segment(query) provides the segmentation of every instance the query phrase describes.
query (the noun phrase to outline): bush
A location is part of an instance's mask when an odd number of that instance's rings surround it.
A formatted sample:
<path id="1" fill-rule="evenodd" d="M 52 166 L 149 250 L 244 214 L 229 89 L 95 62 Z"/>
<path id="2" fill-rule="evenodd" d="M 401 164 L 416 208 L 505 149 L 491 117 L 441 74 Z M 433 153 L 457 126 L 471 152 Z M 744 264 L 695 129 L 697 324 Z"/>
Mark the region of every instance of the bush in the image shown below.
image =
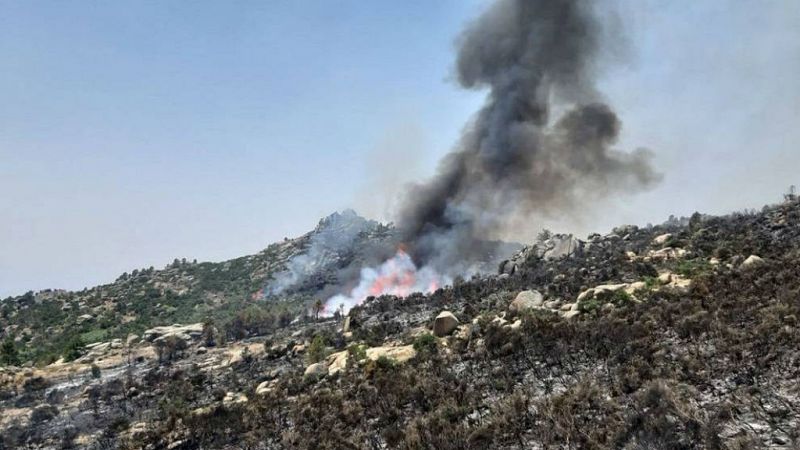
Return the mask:
<path id="1" fill-rule="evenodd" d="M 351 344 L 348 348 L 348 353 L 351 359 L 355 362 L 363 360 L 367 357 L 366 353 L 366 349 L 364 345 L 356 344 Z"/>
<path id="2" fill-rule="evenodd" d="M 168 336 L 160 340 L 156 341 L 155 349 L 158 357 L 159 362 L 169 362 L 181 356 L 183 351 L 187 348 L 187 343 L 182 339 L 176 336 Z"/>
<path id="3" fill-rule="evenodd" d="M 580 312 L 585 314 L 592 313 L 599 311 L 602 305 L 598 300 L 594 299 L 586 300 L 579 302 L 578 309 Z"/>
<path id="4" fill-rule="evenodd" d="M 0 364 L 5 365 L 13 365 L 18 366 L 21 362 L 17 348 L 13 338 L 9 336 L 5 339 L 0 347 Z"/>
<path id="5" fill-rule="evenodd" d="M 630 294 L 629 294 L 623 290 L 619 290 L 614 292 L 610 300 L 610 302 L 616 306 L 621 307 L 619 306 L 624 306 L 633 302 L 633 299 Z"/>
<path id="6" fill-rule="evenodd" d="M 306 353 L 306 357 L 309 363 L 316 363 L 321 361 L 327 356 L 328 352 L 324 341 L 320 335 L 316 335 L 309 346 Z"/>
<path id="7" fill-rule="evenodd" d="M 80 336 L 76 336 L 69 340 L 64 351 L 63 356 L 65 361 L 69 362 L 79 358 L 85 353 L 85 345 L 83 341 Z"/>
<path id="8" fill-rule="evenodd" d="M 437 341 L 436 337 L 429 333 L 425 333 L 418 336 L 414 339 L 413 343 L 413 347 L 418 353 L 423 354 L 431 354 L 436 353 L 437 347 Z"/>

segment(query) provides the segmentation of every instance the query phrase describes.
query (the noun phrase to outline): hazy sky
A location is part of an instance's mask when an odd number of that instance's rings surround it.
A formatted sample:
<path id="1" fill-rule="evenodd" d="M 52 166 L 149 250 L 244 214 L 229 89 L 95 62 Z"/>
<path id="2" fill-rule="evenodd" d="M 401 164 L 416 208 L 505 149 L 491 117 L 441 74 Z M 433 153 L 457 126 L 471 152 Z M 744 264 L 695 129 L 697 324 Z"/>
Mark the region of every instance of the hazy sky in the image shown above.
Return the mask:
<path id="1" fill-rule="evenodd" d="M 465 22 L 479 13 L 486 1 L 347 1 L 193 2 L 160 1 L 76 2 L 0 0 L 0 296 L 51 287 L 79 288 L 109 281 L 124 271 L 152 265 L 162 267 L 176 257 L 221 260 L 258 251 L 271 242 L 308 231 L 322 215 L 347 207 L 384 220 L 402 183 L 429 175 L 458 137 L 462 126 L 481 105 L 484 92 L 460 90 L 451 79 L 454 41 Z M 620 149 L 651 148 L 665 180 L 654 190 L 608 204 L 581 222 L 555 223 L 558 230 L 602 231 L 621 223 L 659 222 L 670 214 L 721 213 L 776 201 L 788 185 L 800 183 L 800 2 L 793 0 L 607 0 L 616 5 L 629 40 L 626 51 L 605 63 L 600 86 L 625 123 Z"/>

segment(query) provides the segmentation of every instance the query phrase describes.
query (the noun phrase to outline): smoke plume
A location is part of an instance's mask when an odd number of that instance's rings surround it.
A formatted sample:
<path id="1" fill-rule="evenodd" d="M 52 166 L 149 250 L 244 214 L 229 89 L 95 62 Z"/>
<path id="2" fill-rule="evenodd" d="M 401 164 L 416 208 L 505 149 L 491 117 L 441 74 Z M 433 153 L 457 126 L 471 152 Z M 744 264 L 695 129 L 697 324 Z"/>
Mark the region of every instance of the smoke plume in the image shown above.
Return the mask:
<path id="1" fill-rule="evenodd" d="M 410 189 L 397 216 L 397 223 L 416 263 L 422 265 L 431 265 L 445 273 L 462 270 L 462 261 L 469 261 L 476 251 L 485 252 L 478 243 L 504 232 L 512 216 L 548 217 L 575 212 L 589 203 L 615 193 L 636 191 L 658 182 L 661 176 L 650 166 L 650 152 L 640 149 L 628 154 L 613 149 L 621 128 L 620 119 L 596 92 L 594 78 L 602 38 L 608 34 L 587 0 L 499 0 L 465 29 L 459 43 L 456 65 L 457 80 L 462 87 L 472 89 L 488 88 L 487 102 L 466 129 L 456 148 L 441 161 L 437 174 L 431 179 Z"/>

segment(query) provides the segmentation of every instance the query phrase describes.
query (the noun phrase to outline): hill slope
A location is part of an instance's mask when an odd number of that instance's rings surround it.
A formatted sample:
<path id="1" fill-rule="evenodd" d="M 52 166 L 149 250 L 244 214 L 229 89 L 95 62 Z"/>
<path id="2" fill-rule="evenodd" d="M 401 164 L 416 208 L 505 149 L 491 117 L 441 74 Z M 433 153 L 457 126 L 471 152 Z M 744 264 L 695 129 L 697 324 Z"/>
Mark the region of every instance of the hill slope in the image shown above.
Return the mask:
<path id="1" fill-rule="evenodd" d="M 326 288 L 336 284 L 338 271 L 365 260 L 369 248 L 391 242 L 393 228 L 362 218 L 350 210 L 323 218 L 315 229 L 301 237 L 273 244 L 256 254 L 217 263 L 177 260 L 160 270 L 148 268 L 125 273 L 112 283 L 78 291 L 48 290 L 4 299 L 0 305 L 0 338 L 15 337 L 22 354 L 20 358 L 38 363 L 51 363 L 66 353 L 79 342 L 84 344 L 125 337 L 130 333 L 140 333 L 154 326 L 214 320 L 220 326 L 226 325 L 249 308 L 253 308 L 252 314 L 259 315 L 268 311 L 286 322 L 303 312 L 309 300 Z M 264 290 L 279 282 L 283 288 L 278 302 L 265 302 Z"/>
<path id="2" fill-rule="evenodd" d="M 752 213 L 713 217 L 696 214 L 690 219 L 647 228 L 627 226 L 581 241 L 565 236 L 543 237 L 501 265 L 502 273 L 470 279 L 427 295 L 376 298 L 352 310 L 346 318 L 280 324 L 256 337 L 216 343 L 214 329 L 158 329 L 125 343 L 94 348 L 76 361 L 35 370 L 6 369 L 0 382 L 3 445 L 47 448 L 71 445 L 99 448 L 434 448 L 438 449 L 489 448 L 795 448 L 800 442 L 800 393 L 797 387 L 800 301 L 800 203 L 793 201 Z M 97 378 L 91 376 L 90 364 L 98 366 Z"/>

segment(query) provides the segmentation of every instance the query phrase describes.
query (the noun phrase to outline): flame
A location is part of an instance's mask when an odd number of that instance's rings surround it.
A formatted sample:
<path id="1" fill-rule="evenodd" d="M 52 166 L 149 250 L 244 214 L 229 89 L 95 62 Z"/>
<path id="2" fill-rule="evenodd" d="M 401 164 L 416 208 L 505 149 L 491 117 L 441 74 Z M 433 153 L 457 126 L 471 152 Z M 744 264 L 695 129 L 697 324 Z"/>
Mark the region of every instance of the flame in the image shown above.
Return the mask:
<path id="1" fill-rule="evenodd" d="M 391 295 L 405 297 L 415 292 L 430 293 L 435 291 L 442 285 L 450 282 L 429 267 L 425 267 L 418 269 L 401 244 L 394 256 L 376 267 L 362 269 L 359 283 L 352 289 L 348 295 L 341 294 L 331 297 L 326 303 L 325 313 L 330 314 L 340 308 L 344 314 L 351 308 L 362 303 L 369 296 Z"/>

